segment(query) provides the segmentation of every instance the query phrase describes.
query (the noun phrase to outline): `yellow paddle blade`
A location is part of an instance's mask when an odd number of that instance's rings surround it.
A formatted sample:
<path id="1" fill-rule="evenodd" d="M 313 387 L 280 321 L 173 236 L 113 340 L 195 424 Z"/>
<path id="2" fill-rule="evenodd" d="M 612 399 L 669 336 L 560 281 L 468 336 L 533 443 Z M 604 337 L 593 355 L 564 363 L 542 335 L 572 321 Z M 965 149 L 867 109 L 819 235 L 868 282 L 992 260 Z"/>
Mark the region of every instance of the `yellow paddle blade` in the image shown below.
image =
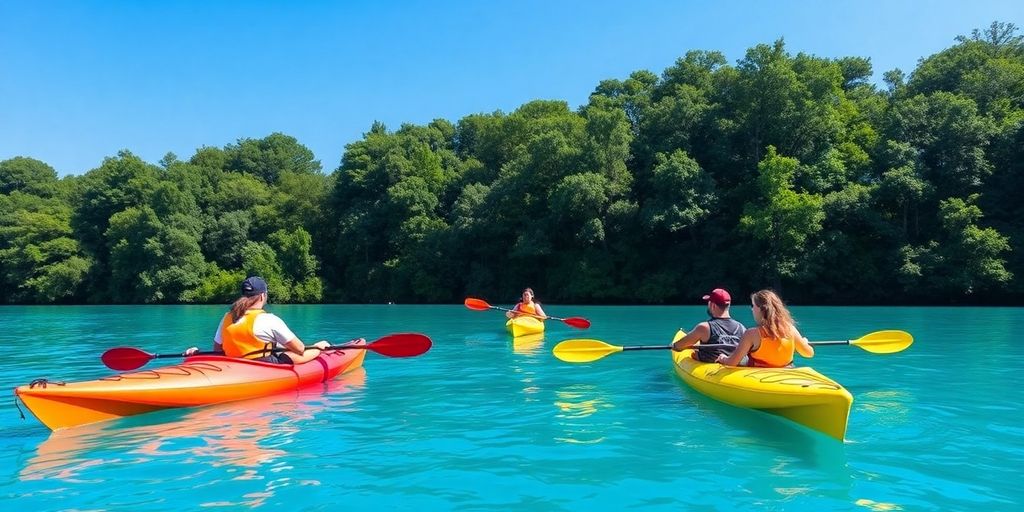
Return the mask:
<path id="1" fill-rule="evenodd" d="M 893 353 L 902 351 L 909 347 L 913 342 L 913 338 L 908 332 L 899 330 L 885 330 L 873 332 L 855 340 L 851 340 L 850 344 L 857 346 L 869 352 L 883 354 Z"/>
<path id="2" fill-rule="evenodd" d="M 560 342 L 553 348 L 553 354 L 560 360 L 572 363 L 582 363 L 591 362 L 602 358 L 610 354 L 623 351 L 623 347 L 608 344 L 599 340 L 591 339 L 571 339 Z"/>

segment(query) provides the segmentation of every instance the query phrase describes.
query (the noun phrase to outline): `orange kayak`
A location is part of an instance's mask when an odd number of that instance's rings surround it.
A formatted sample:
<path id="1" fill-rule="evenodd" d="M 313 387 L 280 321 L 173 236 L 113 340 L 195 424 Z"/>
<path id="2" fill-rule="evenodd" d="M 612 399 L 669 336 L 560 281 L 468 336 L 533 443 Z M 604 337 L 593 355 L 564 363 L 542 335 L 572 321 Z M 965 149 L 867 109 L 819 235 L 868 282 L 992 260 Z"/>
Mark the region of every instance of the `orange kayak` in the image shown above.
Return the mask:
<path id="1" fill-rule="evenodd" d="M 217 356 L 198 356 L 187 358 L 180 364 L 110 376 L 90 381 L 67 383 L 52 382 L 17 387 L 15 393 L 35 416 L 50 429 L 55 430 L 172 408 L 192 407 L 267 396 L 325 382 L 341 374 L 361 367 L 367 350 L 331 351 L 301 365 L 283 365 Z M 362 341 L 353 344 L 366 344 Z"/>

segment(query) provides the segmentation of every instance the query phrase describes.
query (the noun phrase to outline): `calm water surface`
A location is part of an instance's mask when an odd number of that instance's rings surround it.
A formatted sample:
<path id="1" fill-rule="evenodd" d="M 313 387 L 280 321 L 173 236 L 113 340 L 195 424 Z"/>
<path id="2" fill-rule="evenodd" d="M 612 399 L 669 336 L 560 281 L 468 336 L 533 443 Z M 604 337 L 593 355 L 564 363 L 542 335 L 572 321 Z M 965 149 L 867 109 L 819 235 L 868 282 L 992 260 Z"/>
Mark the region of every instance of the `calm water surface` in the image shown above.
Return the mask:
<path id="1" fill-rule="evenodd" d="M 588 317 L 594 324 L 588 332 L 549 322 L 545 340 L 515 344 L 504 332 L 500 313 L 471 311 L 461 306 L 278 306 L 274 308 L 305 341 L 379 337 L 392 332 L 420 331 L 433 337 L 434 349 L 415 359 L 391 359 L 369 353 L 364 368 L 324 386 L 254 401 L 156 413 L 52 434 L 28 413 L 22 421 L 11 397 L 0 417 L 0 500 L 7 510 L 130 510 L 259 509 L 335 510 L 356 507 L 417 510 L 620 510 L 741 509 L 798 510 L 1007 510 L 1024 501 L 1019 469 L 1024 456 L 1020 362 L 1024 354 L 1016 335 L 1024 329 L 1024 310 L 1016 308 L 793 308 L 804 333 L 813 340 L 848 339 L 881 329 L 905 329 L 915 335 L 915 344 L 902 354 L 874 355 L 853 347 L 820 347 L 812 366 L 846 386 L 855 397 L 845 444 L 771 416 L 724 405 L 693 392 L 673 374 L 667 351 L 619 353 L 585 366 L 561 363 L 549 352 L 558 340 L 585 336 L 617 344 L 667 344 L 675 329 L 699 322 L 704 307 L 586 307 L 546 305 L 549 315 Z M 108 347 L 127 344 L 156 352 L 175 352 L 195 343 L 205 348 L 225 309 L 218 307 L 0 307 L 0 343 L 7 347 L 0 378 L 7 390 L 41 376 L 60 381 L 90 379 L 109 374 L 97 356 Z M 749 324 L 749 308 L 738 308 L 738 317 Z"/>

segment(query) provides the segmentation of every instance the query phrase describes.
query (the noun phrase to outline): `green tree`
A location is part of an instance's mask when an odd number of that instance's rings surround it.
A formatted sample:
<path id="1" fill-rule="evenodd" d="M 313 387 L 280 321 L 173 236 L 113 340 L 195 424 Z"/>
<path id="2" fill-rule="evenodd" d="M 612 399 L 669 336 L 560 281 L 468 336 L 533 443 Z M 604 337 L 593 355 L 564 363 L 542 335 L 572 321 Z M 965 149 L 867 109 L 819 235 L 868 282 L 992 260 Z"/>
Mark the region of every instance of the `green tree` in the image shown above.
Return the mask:
<path id="1" fill-rule="evenodd" d="M 223 167 L 227 170 L 239 172 L 254 176 L 269 184 L 276 184 L 282 172 L 301 173 L 317 173 L 321 171 L 320 163 L 309 149 L 302 145 L 293 137 L 278 133 L 274 133 L 262 139 L 241 139 L 235 144 L 229 144 L 224 150 L 226 161 Z"/>
<path id="2" fill-rule="evenodd" d="M 762 257 L 764 277 L 777 288 L 781 288 L 781 279 L 795 277 L 800 273 L 799 263 L 806 253 L 805 243 L 820 230 L 824 216 L 822 198 L 811 194 L 799 193 L 793 190 L 793 180 L 799 163 L 796 159 L 780 156 L 773 146 L 768 146 L 766 156 L 759 165 L 759 175 L 757 181 L 758 197 L 744 206 L 744 214 L 740 221 L 740 228 L 763 245 Z"/>
<path id="3" fill-rule="evenodd" d="M 283 281 L 291 289 L 290 300 L 301 303 L 316 302 L 322 300 L 323 290 L 323 283 L 317 274 L 319 263 L 311 252 L 312 246 L 312 237 L 301 227 L 290 232 L 283 230 L 278 231 L 272 234 L 269 239 L 275 248 L 276 258 L 280 265 Z"/>
<path id="4" fill-rule="evenodd" d="M 291 302 L 292 298 L 291 285 L 287 280 L 276 252 L 269 244 L 262 242 L 255 242 L 249 241 L 242 248 L 243 269 L 246 276 L 258 275 L 264 278 L 268 285 L 268 293 L 273 301 L 279 303 Z"/>
<path id="5" fill-rule="evenodd" d="M 77 297 L 86 275 L 93 263 L 82 251 L 70 227 L 70 210 L 67 206 L 52 199 L 45 199 L 18 192 L 5 196 L 0 193 L 0 289 L 0 302 L 43 303 L 63 302 Z"/>
<path id="6" fill-rule="evenodd" d="M 688 229 L 693 233 L 692 228 L 700 222 L 708 217 L 716 200 L 715 185 L 714 180 L 700 168 L 699 164 L 682 150 L 678 150 L 669 155 L 658 153 L 652 177 L 652 195 L 645 204 L 642 211 L 645 225 L 650 229 L 675 233 Z"/>
<path id="7" fill-rule="evenodd" d="M 8 194 L 17 191 L 42 197 L 52 197 L 55 193 L 57 182 L 57 173 L 53 168 L 41 161 L 25 157 L 16 157 L 11 159 L 0 161 L 0 194 Z"/>

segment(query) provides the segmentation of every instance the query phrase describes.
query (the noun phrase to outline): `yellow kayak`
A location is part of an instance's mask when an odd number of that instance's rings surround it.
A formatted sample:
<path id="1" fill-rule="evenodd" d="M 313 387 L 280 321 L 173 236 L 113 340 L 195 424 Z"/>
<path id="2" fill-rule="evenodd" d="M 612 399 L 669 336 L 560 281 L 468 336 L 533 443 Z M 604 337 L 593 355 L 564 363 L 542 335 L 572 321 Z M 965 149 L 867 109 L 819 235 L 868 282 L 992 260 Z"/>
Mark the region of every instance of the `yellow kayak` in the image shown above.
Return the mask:
<path id="1" fill-rule="evenodd" d="M 544 325 L 543 321 L 533 317 L 527 316 L 517 316 L 506 321 L 506 327 L 511 334 L 515 337 L 544 333 Z"/>
<path id="2" fill-rule="evenodd" d="M 704 395 L 735 406 L 755 409 L 781 416 L 841 441 L 844 439 L 849 413 L 852 403 L 852 395 L 839 384 L 808 367 L 792 368 L 768 368 L 730 367 L 715 363 L 700 362 L 692 357 L 693 350 L 688 349 L 681 352 L 672 352 L 673 364 L 676 373 L 690 386 Z M 680 330 L 675 339 L 679 339 L 685 334 Z"/>

